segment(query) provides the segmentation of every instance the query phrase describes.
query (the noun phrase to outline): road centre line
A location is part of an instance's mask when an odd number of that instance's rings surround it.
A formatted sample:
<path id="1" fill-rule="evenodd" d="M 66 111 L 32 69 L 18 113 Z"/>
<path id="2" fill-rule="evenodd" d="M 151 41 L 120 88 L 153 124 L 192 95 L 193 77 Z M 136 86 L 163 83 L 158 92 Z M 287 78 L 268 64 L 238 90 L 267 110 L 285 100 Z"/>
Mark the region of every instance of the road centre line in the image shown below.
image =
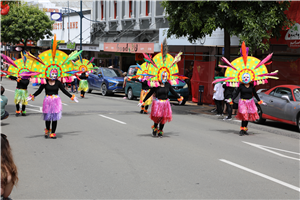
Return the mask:
<path id="1" fill-rule="evenodd" d="M 300 161 L 300 159 L 298 158 L 296 158 L 284 155 L 271 150 L 269 149 L 271 149 L 284 152 L 292 154 L 295 154 L 299 156 L 300 154 L 300 153 L 293 152 L 285 150 L 275 148 L 261 145 L 251 143 L 243 141 L 243 143 L 246 143 L 247 144 L 263 150 L 274 154 L 279 156 L 291 159 Z"/>
<path id="2" fill-rule="evenodd" d="M 15 92 L 15 91 L 8 89 L 5 88 L 5 91 Z"/>
<path id="3" fill-rule="evenodd" d="M 39 112 L 42 113 L 42 111 L 41 110 L 37 110 L 28 108 L 25 109 L 28 110 Z"/>
<path id="4" fill-rule="evenodd" d="M 250 169 L 245 167 L 232 162 L 228 161 L 224 159 L 219 159 L 220 161 L 228 164 L 241 169 L 249 172 L 264 178 L 270 180 L 274 182 L 282 185 L 289 188 L 297 191 L 300 192 L 300 188 L 287 183 L 274 178 L 269 176 L 256 171 Z"/>
<path id="5" fill-rule="evenodd" d="M 126 123 L 112 118 L 102 115 L 98 115 L 104 118 L 106 118 L 117 122 L 122 124 L 126 124 Z"/>

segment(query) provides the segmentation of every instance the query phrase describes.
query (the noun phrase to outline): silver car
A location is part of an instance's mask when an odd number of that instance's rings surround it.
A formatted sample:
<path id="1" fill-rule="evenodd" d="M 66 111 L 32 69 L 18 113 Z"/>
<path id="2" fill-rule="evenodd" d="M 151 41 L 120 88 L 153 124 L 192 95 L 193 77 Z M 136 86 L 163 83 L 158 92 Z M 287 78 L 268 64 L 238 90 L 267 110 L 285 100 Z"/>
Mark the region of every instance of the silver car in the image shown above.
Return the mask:
<path id="1" fill-rule="evenodd" d="M 279 85 L 272 88 L 262 93 L 262 89 L 257 92 L 260 99 L 264 101 L 266 105 L 260 104 L 262 105 L 257 105 L 257 101 L 254 97 L 254 101 L 255 100 L 260 118 L 255 122 L 260 123 L 264 123 L 267 119 L 281 122 L 297 126 L 297 129 L 300 133 L 300 85 Z"/>

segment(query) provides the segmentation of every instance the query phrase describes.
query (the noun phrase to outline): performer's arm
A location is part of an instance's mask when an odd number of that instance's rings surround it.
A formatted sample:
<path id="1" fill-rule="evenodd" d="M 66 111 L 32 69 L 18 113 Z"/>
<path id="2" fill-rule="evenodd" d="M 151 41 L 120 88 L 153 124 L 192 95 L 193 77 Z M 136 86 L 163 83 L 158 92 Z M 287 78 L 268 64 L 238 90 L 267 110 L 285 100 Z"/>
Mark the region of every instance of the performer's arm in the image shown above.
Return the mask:
<path id="1" fill-rule="evenodd" d="M 9 75 L 8 77 L 9 79 L 17 81 L 18 78 L 14 76 Z"/>
<path id="2" fill-rule="evenodd" d="M 236 92 L 232 98 L 232 101 L 239 95 L 240 91 L 240 86 L 239 86 L 236 91 Z"/>
<path id="3" fill-rule="evenodd" d="M 179 96 L 178 93 L 177 94 L 171 85 L 170 83 L 168 86 L 169 87 L 169 91 L 178 99 L 181 97 Z"/>
<path id="4" fill-rule="evenodd" d="M 59 85 L 58 85 L 60 90 L 67 96 L 70 98 L 73 96 L 64 88 L 63 84 L 59 81 L 57 81 Z"/>
<path id="5" fill-rule="evenodd" d="M 149 92 L 144 99 L 143 102 L 145 102 L 149 99 L 147 98 L 150 98 L 155 91 L 156 88 L 151 88 Z"/>
<path id="6" fill-rule="evenodd" d="M 45 88 L 46 84 L 41 84 L 39 88 L 33 95 L 35 97 L 39 95 L 43 90 Z"/>
<path id="7" fill-rule="evenodd" d="M 256 101 L 260 101 L 260 99 L 256 92 L 254 85 L 252 88 L 254 97 L 258 100 Z"/>

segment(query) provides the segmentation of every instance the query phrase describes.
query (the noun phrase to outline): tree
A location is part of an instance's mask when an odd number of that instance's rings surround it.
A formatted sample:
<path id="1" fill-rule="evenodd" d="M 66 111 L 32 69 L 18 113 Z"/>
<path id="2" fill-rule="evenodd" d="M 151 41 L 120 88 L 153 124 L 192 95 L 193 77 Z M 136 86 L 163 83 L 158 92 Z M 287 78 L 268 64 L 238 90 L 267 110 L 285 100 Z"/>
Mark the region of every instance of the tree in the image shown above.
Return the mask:
<path id="1" fill-rule="evenodd" d="M 169 29 L 167 34 L 167 38 L 174 34 L 177 37 L 186 36 L 190 42 L 192 42 L 207 35 L 211 35 L 213 31 L 219 28 L 224 29 L 225 57 L 230 61 L 230 36 L 236 35 L 241 39 L 240 44 L 244 41 L 249 49 L 249 53 L 256 49 L 259 49 L 263 51 L 269 49 L 269 39 L 273 37 L 280 38 L 280 31 L 284 28 L 291 27 L 294 23 L 283 13 L 290 7 L 290 2 L 286 1 L 277 2 L 273 1 L 180 1 L 163 1 L 162 4 L 166 10 L 169 23 Z"/>
<path id="2" fill-rule="evenodd" d="M 50 20 L 48 16 L 36 6 L 32 5 L 17 3 L 19 4 L 14 4 L 10 5 L 10 10 L 8 14 L 9 15 L 1 16 L 1 38 L 2 42 L 5 42 L 14 44 L 23 43 L 26 50 L 28 40 L 36 41 L 40 40 L 45 38 L 43 37 L 49 38 L 53 35 L 51 31 L 52 29 L 52 25 L 54 22 Z"/>

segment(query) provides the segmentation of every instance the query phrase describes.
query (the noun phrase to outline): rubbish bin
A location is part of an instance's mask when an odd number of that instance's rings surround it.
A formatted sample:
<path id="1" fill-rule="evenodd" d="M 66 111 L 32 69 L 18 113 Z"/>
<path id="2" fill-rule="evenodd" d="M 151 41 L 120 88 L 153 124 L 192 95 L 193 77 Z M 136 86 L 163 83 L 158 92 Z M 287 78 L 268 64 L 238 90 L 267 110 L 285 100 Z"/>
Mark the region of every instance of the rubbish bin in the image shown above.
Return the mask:
<path id="1" fill-rule="evenodd" d="M 204 86 L 203 85 L 199 85 L 199 89 L 198 100 L 198 105 L 203 105 L 202 100 L 202 94 L 204 91 Z"/>

